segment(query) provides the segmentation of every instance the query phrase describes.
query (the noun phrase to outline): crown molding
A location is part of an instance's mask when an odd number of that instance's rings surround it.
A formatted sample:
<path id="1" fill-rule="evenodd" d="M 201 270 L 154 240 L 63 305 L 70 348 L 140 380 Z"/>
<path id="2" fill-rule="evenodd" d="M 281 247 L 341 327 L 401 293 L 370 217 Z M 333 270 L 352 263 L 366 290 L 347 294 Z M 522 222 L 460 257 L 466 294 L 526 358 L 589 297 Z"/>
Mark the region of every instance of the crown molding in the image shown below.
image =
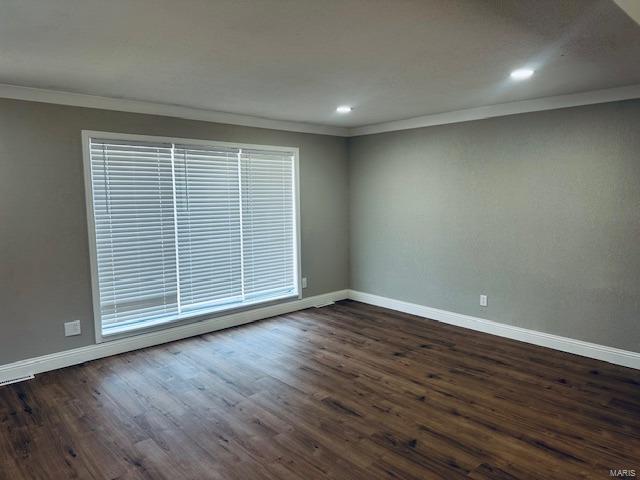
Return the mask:
<path id="1" fill-rule="evenodd" d="M 640 98 L 640 84 L 573 94 L 504 103 L 411 118 L 358 127 L 342 127 L 281 120 L 166 104 L 126 99 L 121 99 L 53 90 L 5 84 L 0 84 L 0 98 L 5 98 L 73 106 L 174 117 L 186 119 L 285 131 L 347 137 L 351 137 L 477 120 L 510 115 Z"/>
<path id="2" fill-rule="evenodd" d="M 350 128 L 348 133 L 350 137 L 388 132 L 483 119 L 523 113 L 557 109 L 640 98 L 640 84 L 622 87 L 598 90 L 581 93 L 540 98 L 536 99 L 504 103 L 443 113 L 421 116 L 403 120 L 394 121 L 359 127 Z"/>
<path id="3" fill-rule="evenodd" d="M 640 3 L 636 0 L 615 0 L 615 3 L 632 19 L 637 23 L 640 24 Z"/>
<path id="4" fill-rule="evenodd" d="M 278 120 L 254 116 L 230 113 L 175 105 L 135 100 L 114 98 L 61 91 L 5 84 L 0 84 L 0 98 L 4 98 L 100 109 L 174 117 L 186 119 L 269 129 L 336 136 L 348 136 L 348 129 L 343 127 Z"/>

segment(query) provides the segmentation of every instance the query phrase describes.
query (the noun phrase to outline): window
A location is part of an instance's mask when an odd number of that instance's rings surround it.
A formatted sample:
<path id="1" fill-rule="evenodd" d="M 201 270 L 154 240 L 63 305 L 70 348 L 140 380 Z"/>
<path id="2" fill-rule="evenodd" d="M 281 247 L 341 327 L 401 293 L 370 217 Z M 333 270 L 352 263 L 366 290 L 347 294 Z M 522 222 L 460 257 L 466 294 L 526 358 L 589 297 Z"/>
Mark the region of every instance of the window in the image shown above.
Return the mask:
<path id="1" fill-rule="evenodd" d="M 298 296 L 299 260 L 296 183 L 297 173 L 297 149 L 220 143 L 94 132 L 83 132 L 94 289 L 94 302 L 98 339 L 202 315 Z"/>

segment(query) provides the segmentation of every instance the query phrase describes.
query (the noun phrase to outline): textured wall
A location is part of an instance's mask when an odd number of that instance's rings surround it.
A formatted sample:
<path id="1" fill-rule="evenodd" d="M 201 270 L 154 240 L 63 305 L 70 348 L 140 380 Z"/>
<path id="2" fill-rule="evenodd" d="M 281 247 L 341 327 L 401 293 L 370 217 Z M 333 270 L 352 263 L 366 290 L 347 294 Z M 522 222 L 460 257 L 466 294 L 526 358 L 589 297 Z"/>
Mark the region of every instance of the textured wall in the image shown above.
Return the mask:
<path id="1" fill-rule="evenodd" d="M 367 292 L 536 330 L 640 352 L 640 101 L 626 101 L 358 137 L 350 139 L 351 288 Z M 489 307 L 479 307 L 479 294 L 489 295 Z"/>
<path id="2" fill-rule="evenodd" d="M 302 292 L 307 296 L 348 288 L 348 239 L 347 146 L 344 138 L 227 125 L 157 116 L 98 110 L 0 99 L 0 364 L 94 343 L 94 334 L 81 141 L 82 129 L 300 147 L 302 270 L 309 280 L 309 287 Z M 62 322 L 80 318 L 83 332 L 82 336 L 64 338 Z"/>
<path id="3" fill-rule="evenodd" d="M 305 297 L 349 287 L 354 289 L 542 331 L 640 352 L 640 100 L 536 113 L 353 138 L 348 141 L 341 138 L 226 125 L 161 117 L 0 99 L 0 364 L 94 343 L 80 130 L 85 129 L 300 147 L 303 273 L 310 278 Z M 64 338 L 63 321 L 82 319 L 83 336 Z M 481 292 L 490 295 L 487 309 L 477 305 Z"/>

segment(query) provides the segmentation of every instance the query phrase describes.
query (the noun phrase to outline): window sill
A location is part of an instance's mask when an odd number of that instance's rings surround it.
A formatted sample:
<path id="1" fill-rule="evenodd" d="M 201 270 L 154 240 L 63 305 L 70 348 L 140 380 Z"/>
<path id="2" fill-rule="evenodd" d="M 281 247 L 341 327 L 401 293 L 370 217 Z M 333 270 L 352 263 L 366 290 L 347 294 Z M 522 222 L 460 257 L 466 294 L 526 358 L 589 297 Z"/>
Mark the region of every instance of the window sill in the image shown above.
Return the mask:
<path id="1" fill-rule="evenodd" d="M 139 335 L 153 331 L 161 330 L 189 323 L 193 323 L 207 320 L 257 308 L 280 303 L 296 299 L 300 299 L 301 295 L 297 292 L 292 292 L 284 295 L 266 298 L 260 298 L 234 306 L 224 305 L 204 311 L 200 310 L 169 317 L 126 325 L 108 327 L 102 330 L 100 342 L 106 342 L 132 336 Z"/>

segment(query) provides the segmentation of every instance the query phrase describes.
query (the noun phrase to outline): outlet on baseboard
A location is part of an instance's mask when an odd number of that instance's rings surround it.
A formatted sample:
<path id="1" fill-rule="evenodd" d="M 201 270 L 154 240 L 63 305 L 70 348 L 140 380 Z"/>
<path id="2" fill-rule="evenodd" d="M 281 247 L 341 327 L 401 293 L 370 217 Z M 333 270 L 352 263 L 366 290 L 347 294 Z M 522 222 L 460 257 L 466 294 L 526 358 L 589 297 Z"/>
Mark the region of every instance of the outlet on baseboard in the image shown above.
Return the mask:
<path id="1" fill-rule="evenodd" d="M 65 322 L 64 325 L 65 336 L 73 336 L 80 335 L 81 333 L 81 327 L 80 320 L 74 320 L 76 321 Z"/>
<path id="2" fill-rule="evenodd" d="M 480 295 L 480 306 L 486 307 L 487 305 L 488 307 L 488 299 L 487 295 Z"/>
<path id="3" fill-rule="evenodd" d="M 301 285 L 303 289 L 307 288 L 308 283 L 307 281 L 307 277 L 302 277 Z"/>

